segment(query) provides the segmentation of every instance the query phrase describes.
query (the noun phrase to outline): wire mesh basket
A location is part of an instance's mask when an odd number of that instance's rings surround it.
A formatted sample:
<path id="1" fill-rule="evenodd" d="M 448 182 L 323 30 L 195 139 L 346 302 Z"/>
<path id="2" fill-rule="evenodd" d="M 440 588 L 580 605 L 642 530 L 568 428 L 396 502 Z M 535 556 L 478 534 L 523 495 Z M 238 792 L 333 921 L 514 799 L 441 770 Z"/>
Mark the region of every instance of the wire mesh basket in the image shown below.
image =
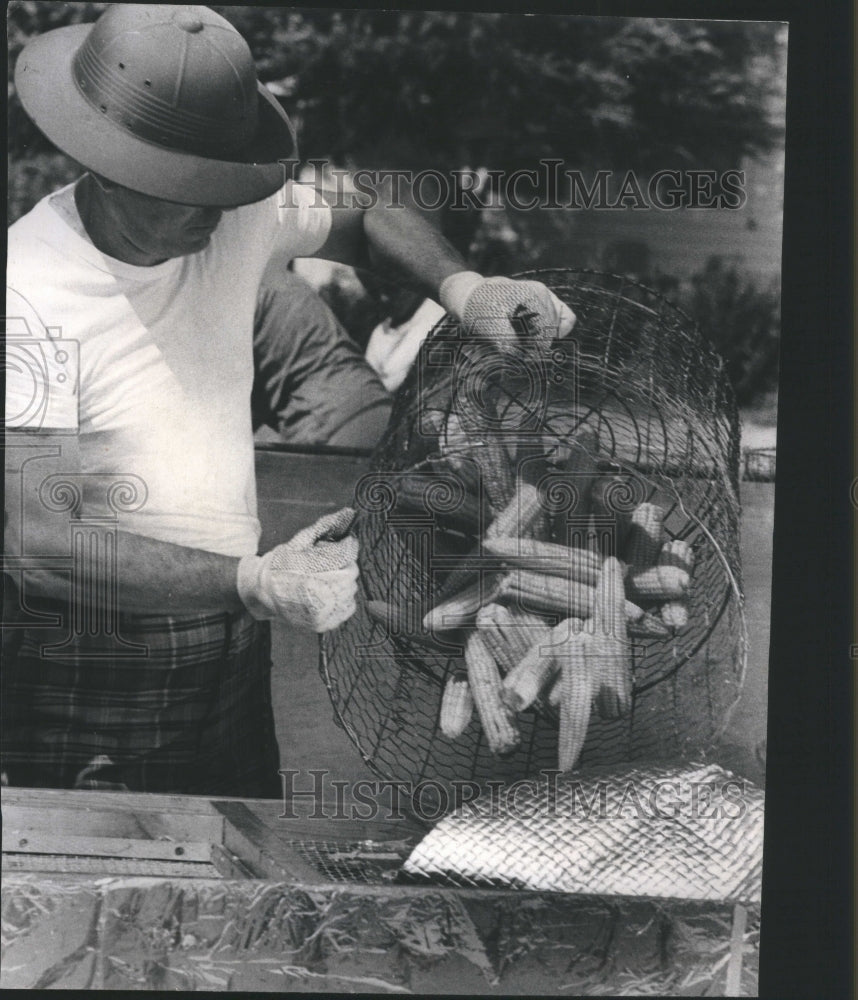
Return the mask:
<path id="1" fill-rule="evenodd" d="M 385 779 L 449 787 L 451 782 L 513 781 L 557 766 L 558 714 L 542 701 L 518 717 L 521 743 L 503 757 L 491 753 L 476 718 L 457 739 L 448 739 L 438 729 L 442 694 L 448 676 L 463 669 L 461 635 L 452 632 L 433 645 L 417 639 L 422 619 L 466 554 L 489 574 L 493 566 L 480 550 L 481 527 L 499 504 L 497 479 L 528 475 L 536 484 L 555 539 L 571 545 L 578 533 L 602 533 L 605 549 L 615 544 L 613 524 L 578 517 L 576 480 L 558 471 L 558 457 L 570 441 L 583 442 L 610 483 L 610 508 L 622 516 L 646 500 L 663 508 L 665 537 L 687 541 L 696 557 L 687 628 L 671 635 L 634 640 L 632 710 L 618 719 L 591 718 L 579 762 L 583 766 L 675 759 L 689 760 L 714 746 L 742 689 L 746 652 L 738 539 L 739 432 L 736 405 L 721 361 L 688 317 L 655 292 L 621 277 L 582 270 L 558 269 L 518 275 L 544 282 L 577 313 L 573 333 L 540 351 L 532 345 L 509 357 L 464 335 L 450 316 L 434 327 L 396 400 L 388 429 L 355 493 L 355 531 L 361 543 L 358 612 L 322 640 L 321 671 L 339 720 L 371 768 Z M 387 628 L 367 611 L 373 601 L 383 601 L 401 610 L 400 626 Z M 403 490 L 420 503 L 399 504 Z"/>

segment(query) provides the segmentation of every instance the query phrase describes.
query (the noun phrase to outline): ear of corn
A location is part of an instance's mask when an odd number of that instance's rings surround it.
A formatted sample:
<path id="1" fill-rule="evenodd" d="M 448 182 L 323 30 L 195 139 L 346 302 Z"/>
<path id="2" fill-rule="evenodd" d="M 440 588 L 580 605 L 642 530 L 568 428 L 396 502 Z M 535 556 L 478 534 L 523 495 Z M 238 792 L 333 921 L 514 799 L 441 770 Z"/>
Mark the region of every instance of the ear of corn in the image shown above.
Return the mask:
<path id="1" fill-rule="evenodd" d="M 486 539 L 505 537 L 523 537 L 544 509 L 535 486 L 519 479 L 514 493 L 508 504 L 499 512 L 486 531 Z"/>
<path id="2" fill-rule="evenodd" d="M 500 581 L 479 579 L 453 597 L 438 604 L 426 614 L 423 620 L 423 627 L 430 632 L 453 629 L 472 623 L 480 607 L 494 599 L 500 586 Z"/>
<path id="3" fill-rule="evenodd" d="M 557 665 L 550 647 L 546 641 L 550 636 L 550 630 L 533 643 L 505 678 L 502 690 L 502 698 L 509 709 L 514 712 L 519 712 L 528 708 L 539 698 L 540 694 L 556 673 Z"/>
<path id="4" fill-rule="evenodd" d="M 642 621 L 645 616 L 645 612 L 641 607 L 626 599 L 625 604 L 625 611 L 628 628 L 631 623 L 637 623 Z"/>
<path id="5" fill-rule="evenodd" d="M 480 630 L 487 648 L 502 674 L 508 673 L 515 665 L 520 656 L 517 649 L 510 641 L 501 626 L 501 622 L 505 619 L 508 614 L 507 609 L 499 604 L 492 602 L 482 607 L 477 613 L 476 620 L 476 627 Z"/>
<path id="6" fill-rule="evenodd" d="M 679 630 L 687 627 L 689 618 L 688 607 L 685 601 L 678 600 L 667 602 L 661 606 L 660 612 L 661 618 L 665 625 L 672 630 Z"/>
<path id="7" fill-rule="evenodd" d="M 540 616 L 524 611 L 519 608 L 499 605 L 497 618 L 500 630 L 514 657 L 514 664 L 520 661 L 534 643 L 538 641 L 546 641 L 552 628 Z"/>
<path id="8" fill-rule="evenodd" d="M 603 635 L 624 638 L 626 633 L 625 591 L 621 563 L 614 557 L 609 557 L 604 560 L 595 595 L 593 609 L 593 631 L 596 636 Z"/>
<path id="9" fill-rule="evenodd" d="M 602 554 L 602 546 L 597 523 L 594 515 L 590 514 L 588 520 L 587 535 L 587 539 L 586 543 L 589 550 L 600 558 Z"/>
<path id="10" fill-rule="evenodd" d="M 495 625 L 482 626 L 477 622 L 477 626 L 480 630 L 485 645 L 496 664 L 501 675 L 506 675 L 515 664 L 513 655 L 500 632 Z"/>
<path id="11" fill-rule="evenodd" d="M 468 496 L 479 503 L 481 488 L 480 474 L 477 465 L 470 456 L 463 454 L 440 459 L 431 459 L 426 462 L 427 470 L 442 477 L 454 475 Z"/>
<path id="12" fill-rule="evenodd" d="M 625 489 L 625 483 L 622 477 L 615 475 L 601 475 L 593 483 L 591 494 L 591 509 L 594 516 L 601 519 L 614 521 L 615 531 L 616 552 L 624 551 L 631 524 L 631 512 L 618 511 L 610 501 L 611 491 L 618 488 Z"/>
<path id="13" fill-rule="evenodd" d="M 598 469 L 595 457 L 598 443 L 596 434 L 592 429 L 584 427 L 572 439 L 561 443 L 558 447 L 555 462 L 565 475 L 563 477 L 574 490 L 577 496 L 573 509 L 557 512 L 551 519 L 551 536 L 561 543 L 566 543 L 570 518 L 579 523 L 588 516 L 591 510 L 591 494 L 593 483 L 598 474 Z"/>
<path id="14" fill-rule="evenodd" d="M 653 566 L 648 569 L 629 572 L 626 582 L 627 591 L 631 600 L 647 603 L 682 598 L 688 590 L 690 579 L 687 572 L 675 566 Z"/>
<path id="15" fill-rule="evenodd" d="M 444 643 L 436 639 L 430 632 L 424 631 L 420 621 L 410 622 L 407 615 L 394 605 L 379 601 L 367 601 L 365 606 L 370 617 L 384 627 L 388 636 L 421 645 L 429 649 L 449 654 L 451 652 L 450 643 Z"/>
<path id="16" fill-rule="evenodd" d="M 691 575 L 694 565 L 694 553 L 689 543 L 680 539 L 675 539 L 665 543 L 659 554 L 659 567 L 674 568 Z M 689 618 L 688 602 L 684 597 L 665 602 L 660 609 L 661 619 L 670 630 L 677 631 L 687 627 Z"/>
<path id="17" fill-rule="evenodd" d="M 671 634 L 671 629 L 666 621 L 659 617 L 649 613 L 643 613 L 638 620 L 627 622 L 627 632 L 630 637 L 639 638 L 668 638 Z M 664 610 L 667 605 L 662 605 L 662 615 Z"/>
<path id="18" fill-rule="evenodd" d="M 558 765 L 561 772 L 571 770 L 577 762 L 585 740 L 589 722 L 594 685 L 592 657 L 587 654 L 593 639 L 586 631 L 569 638 L 561 658 L 561 679 L 558 751 Z"/>
<path id="19" fill-rule="evenodd" d="M 530 608 L 553 612 L 562 613 L 564 617 L 572 616 L 582 618 L 591 617 L 595 589 L 591 586 L 555 576 L 549 576 L 527 570 L 513 570 L 502 579 L 498 599 L 507 602 L 513 602 L 524 610 Z"/>
<path id="20" fill-rule="evenodd" d="M 501 698 L 501 680 L 497 667 L 489 653 L 479 632 L 475 631 L 470 633 L 466 644 L 465 657 L 470 688 L 489 748 L 492 753 L 499 754 L 510 752 L 520 743 L 520 736 Z"/>
<path id="21" fill-rule="evenodd" d="M 623 554 L 624 561 L 635 567 L 648 567 L 655 563 L 662 544 L 662 535 L 664 512 L 662 508 L 652 503 L 642 503 L 633 511 Z"/>
<path id="22" fill-rule="evenodd" d="M 477 615 L 477 626 L 483 630 L 486 641 L 501 671 L 506 673 L 520 661 L 534 642 L 544 639 L 550 632 L 550 628 L 539 616 L 493 602 L 481 608 Z"/>
<path id="23" fill-rule="evenodd" d="M 467 677 L 463 674 L 456 673 L 449 676 L 446 682 L 442 698 L 439 720 L 439 727 L 444 736 L 450 739 L 454 739 L 462 735 L 469 725 L 473 714 L 474 702 Z"/>
<path id="24" fill-rule="evenodd" d="M 520 479 L 513 497 L 507 505 L 490 524 L 485 534 L 484 547 L 491 554 L 490 542 L 509 537 L 519 539 L 530 530 L 544 512 L 536 487 Z M 479 547 L 471 552 L 448 576 L 441 589 L 441 599 L 445 600 L 470 584 L 479 567 L 481 556 Z"/>
<path id="25" fill-rule="evenodd" d="M 505 704 L 511 711 L 517 712 L 522 711 L 531 706 L 545 686 L 556 672 L 557 666 L 553 655 L 542 642 L 536 641 L 524 657 L 507 675 L 503 682 L 502 697 Z"/>
<path id="26" fill-rule="evenodd" d="M 590 646 L 597 690 L 597 707 L 600 715 L 604 718 L 614 718 L 629 713 L 631 706 L 632 674 L 631 652 L 629 644 L 626 640 L 608 635 L 595 635 Z"/>
<path id="27" fill-rule="evenodd" d="M 596 588 L 557 577 L 545 575 L 526 570 L 514 570 L 502 578 L 496 597 L 498 601 L 510 605 L 512 609 L 527 611 L 528 607 L 539 610 L 585 619 L 591 617 Z M 639 621 L 645 612 L 640 606 L 627 599 L 622 602 L 626 621 Z"/>
<path id="28" fill-rule="evenodd" d="M 601 561 L 599 557 L 588 549 L 567 547 L 559 544 L 524 538 L 505 537 L 487 539 L 484 546 L 488 553 L 503 559 L 505 563 L 513 567 L 533 570 L 560 577 L 568 577 L 577 582 L 595 585 L 599 574 Z"/>
<path id="29" fill-rule="evenodd" d="M 476 549 L 466 556 L 448 573 L 439 590 L 438 597 L 439 601 L 446 601 L 452 598 L 457 594 L 475 584 L 479 576 L 480 555 Z"/>
<path id="30" fill-rule="evenodd" d="M 471 442 L 468 436 L 463 430 L 458 414 L 452 410 L 447 416 L 441 443 L 442 454 L 464 454 L 468 452 Z"/>
<path id="31" fill-rule="evenodd" d="M 453 510 L 433 510 L 427 501 L 426 489 L 432 485 L 431 476 L 414 474 L 414 476 L 403 476 L 397 479 L 395 485 L 395 509 L 400 512 L 411 512 L 423 515 L 433 514 L 439 524 L 444 525 L 466 534 L 474 535 L 479 534 L 485 522 L 478 499 L 473 493 L 464 492 L 461 503 Z"/>
<path id="32" fill-rule="evenodd" d="M 534 486 L 553 470 L 546 460 L 538 445 L 534 443 L 533 439 L 529 438 L 519 446 L 518 467 L 520 480 Z M 551 538 L 551 516 L 536 491 L 539 502 L 539 508 L 529 524 L 524 527 L 520 537 L 545 542 Z"/>
<path id="33" fill-rule="evenodd" d="M 501 511 L 511 499 L 515 485 L 510 468 L 509 455 L 504 444 L 504 433 L 498 418 L 499 388 L 497 381 L 486 377 L 486 369 L 480 358 L 485 355 L 484 348 L 488 345 L 479 345 L 472 341 L 463 345 L 473 363 L 460 370 L 462 377 L 456 381 L 456 395 L 459 414 L 469 414 L 471 418 L 462 423 L 462 428 L 469 438 L 468 451 L 479 465 L 482 481 L 489 501 L 494 511 Z"/>
<path id="34" fill-rule="evenodd" d="M 569 617 L 551 629 L 534 630 L 540 632 L 523 656 L 504 679 L 502 696 L 507 706 L 513 711 L 523 711 L 535 703 L 557 674 L 558 664 L 555 654 L 565 648 L 565 643 L 581 632 L 583 622 L 579 619 Z"/>
<path id="35" fill-rule="evenodd" d="M 512 476 L 509 470 L 509 458 L 503 443 L 493 431 L 489 430 L 481 433 L 482 439 L 473 446 L 471 451 L 479 466 L 485 490 L 493 510 L 498 511 L 504 510 L 514 496 L 514 485 Z"/>
<path id="36" fill-rule="evenodd" d="M 480 477 L 488 499 L 495 510 L 501 510 L 509 500 L 513 490 L 513 484 L 509 469 L 508 456 L 502 444 L 491 430 L 487 429 L 469 433 L 463 426 L 460 418 L 456 412 L 449 412 L 441 444 L 442 455 L 467 456 L 475 462 L 480 471 Z M 466 395 L 470 391 L 467 386 L 462 388 Z"/>
<path id="37" fill-rule="evenodd" d="M 693 571 L 695 558 L 693 550 L 689 543 L 681 539 L 673 539 L 664 543 L 659 553 L 658 560 L 658 566 L 674 566 L 687 572 L 690 576 Z"/>

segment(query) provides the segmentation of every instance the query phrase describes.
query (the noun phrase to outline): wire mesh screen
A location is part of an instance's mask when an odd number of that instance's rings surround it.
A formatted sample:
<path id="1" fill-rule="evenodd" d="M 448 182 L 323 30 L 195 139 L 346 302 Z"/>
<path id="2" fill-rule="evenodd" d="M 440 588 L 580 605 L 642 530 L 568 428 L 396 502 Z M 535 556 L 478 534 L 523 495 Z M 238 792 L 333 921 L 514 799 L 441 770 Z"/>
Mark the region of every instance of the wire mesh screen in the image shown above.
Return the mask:
<path id="1" fill-rule="evenodd" d="M 321 670 L 339 719 L 370 766 L 384 778 L 416 782 L 513 780 L 558 766 L 558 709 L 544 696 L 516 716 L 518 746 L 504 753 L 493 753 L 476 713 L 462 733 L 451 739 L 441 729 L 442 698 L 447 680 L 465 671 L 463 654 L 472 622 L 448 630 L 428 631 L 423 616 L 469 575 L 485 604 L 503 566 L 484 546 L 485 528 L 513 501 L 517 482 L 533 484 L 541 506 L 529 535 L 567 546 L 596 547 L 602 555 L 618 552 L 623 528 L 641 504 L 656 504 L 663 515 L 663 539 L 684 541 L 695 561 L 684 627 L 636 635 L 631 644 L 632 691 L 629 708 L 615 717 L 590 716 L 579 760 L 581 766 L 694 757 L 715 742 L 740 692 L 746 659 L 738 542 L 739 419 L 723 364 L 686 316 L 653 291 L 617 276 L 563 269 L 518 275 L 544 281 L 578 315 L 573 334 L 540 349 L 523 334 L 521 351 L 510 356 L 463 334 L 449 316 L 436 326 L 397 397 L 388 430 L 355 494 L 362 588 L 355 616 L 323 638 Z M 520 598 L 526 610 L 547 627 L 559 619 Z M 572 448 L 590 464 L 587 476 L 568 457 Z M 372 612 L 381 604 L 392 610 L 387 621 Z M 589 500 L 599 487 L 602 504 Z"/>
<path id="2" fill-rule="evenodd" d="M 551 781 L 521 781 L 516 795 L 501 799 L 486 795 L 443 818 L 413 851 L 403 866 L 400 881 L 429 881 L 461 886 L 486 886 L 556 892 L 752 902 L 760 902 L 764 822 L 764 793 L 714 764 L 596 769 Z"/>

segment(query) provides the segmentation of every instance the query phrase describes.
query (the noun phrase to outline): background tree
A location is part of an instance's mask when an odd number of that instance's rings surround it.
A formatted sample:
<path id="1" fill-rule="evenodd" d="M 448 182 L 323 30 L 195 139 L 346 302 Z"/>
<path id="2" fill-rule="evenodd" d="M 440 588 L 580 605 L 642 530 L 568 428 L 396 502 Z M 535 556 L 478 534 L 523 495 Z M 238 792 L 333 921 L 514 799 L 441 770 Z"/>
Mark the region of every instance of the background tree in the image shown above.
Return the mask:
<path id="1" fill-rule="evenodd" d="M 734 168 L 743 157 L 771 151 L 782 134 L 783 75 L 778 70 L 780 25 L 775 23 L 666 20 L 488 13 L 295 9 L 270 6 L 216 6 L 248 39 L 262 79 L 274 89 L 299 126 L 302 158 L 327 158 L 338 165 L 443 170 L 483 167 L 508 171 L 532 167 L 542 158 L 556 158 L 576 169 L 600 168 L 644 171 L 665 167 Z M 14 0 L 9 6 L 10 84 L 9 121 L 10 153 L 13 160 L 53 151 L 20 109 L 10 76 L 19 50 L 31 36 L 65 24 L 95 20 L 105 3 L 59 3 Z"/>
<path id="2" fill-rule="evenodd" d="M 347 10 L 225 5 L 214 7 L 239 29 L 251 46 L 262 79 L 276 93 L 297 125 L 302 159 L 326 159 L 339 166 L 444 171 L 533 169 L 540 159 L 554 159 L 583 172 L 693 168 L 716 170 L 738 167 L 744 157 L 762 156 L 780 145 L 783 134 L 785 33 L 778 23 L 646 19 L 455 12 Z M 716 261 L 688 282 L 653 273 L 637 276 L 671 286 L 675 297 L 699 316 L 729 360 L 735 383 L 743 399 L 776 381 L 778 288 L 759 289 L 728 265 Z M 9 6 L 9 217 L 12 222 L 49 191 L 77 176 L 79 168 L 55 150 L 30 122 L 17 100 L 11 74 L 18 53 L 29 37 L 65 24 L 95 20 L 107 4 L 14 0 Z M 443 213 L 443 228 L 484 273 L 510 272 L 572 256 L 568 212 L 459 211 Z"/>

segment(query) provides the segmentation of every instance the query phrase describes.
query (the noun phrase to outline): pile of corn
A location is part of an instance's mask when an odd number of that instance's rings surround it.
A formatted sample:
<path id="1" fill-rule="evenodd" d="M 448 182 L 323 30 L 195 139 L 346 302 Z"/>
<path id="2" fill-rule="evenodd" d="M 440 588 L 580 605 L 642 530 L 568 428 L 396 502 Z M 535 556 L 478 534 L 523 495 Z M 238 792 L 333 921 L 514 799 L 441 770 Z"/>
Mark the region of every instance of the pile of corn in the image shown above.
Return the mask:
<path id="1" fill-rule="evenodd" d="M 419 630 L 397 628 L 423 644 L 449 650 L 445 642 L 461 640 L 465 660 L 448 674 L 442 698 L 438 728 L 446 738 L 455 739 L 466 732 L 475 710 L 491 752 L 501 755 L 513 752 L 520 743 L 516 715 L 534 708 L 559 715 L 558 763 L 562 772 L 573 768 L 581 752 L 593 708 L 603 718 L 617 718 L 630 712 L 632 697 L 632 641 L 636 638 L 666 638 L 686 627 L 694 558 L 689 543 L 665 536 L 663 508 L 645 501 L 626 514 L 613 511 L 617 555 L 601 552 L 594 531 L 580 548 L 547 539 L 558 536 L 536 486 L 522 478 L 504 482 L 502 477 L 511 475 L 506 463 L 494 457 L 481 468 L 492 513 L 479 545 L 445 580 L 436 603 L 423 618 Z M 566 446 L 558 465 L 574 475 L 580 495 L 579 512 L 605 514 L 612 475 L 601 473 L 593 457 L 596 441 L 585 432 Z M 381 602 L 368 603 L 371 616 L 390 625 L 396 610 Z M 469 496 L 455 515 L 474 524 L 479 517 L 478 502 Z M 465 466 L 448 453 L 448 467 L 463 474 Z M 487 555 L 498 572 L 479 571 Z M 497 498 L 508 497 L 502 508 Z"/>

